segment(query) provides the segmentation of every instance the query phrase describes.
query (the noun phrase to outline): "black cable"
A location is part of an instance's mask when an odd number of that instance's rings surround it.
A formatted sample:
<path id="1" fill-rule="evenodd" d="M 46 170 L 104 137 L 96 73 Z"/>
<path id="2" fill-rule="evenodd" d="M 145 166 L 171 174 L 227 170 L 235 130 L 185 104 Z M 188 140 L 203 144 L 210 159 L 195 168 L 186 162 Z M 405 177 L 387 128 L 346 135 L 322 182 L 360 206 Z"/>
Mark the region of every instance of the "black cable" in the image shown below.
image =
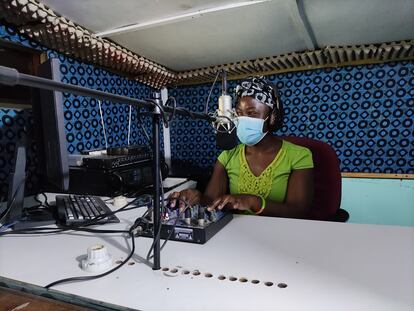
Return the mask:
<path id="1" fill-rule="evenodd" d="M 185 201 L 179 198 L 175 199 L 184 202 L 185 206 L 185 207 L 182 211 L 181 210 L 177 216 L 173 225 L 173 229 L 169 234 L 169 235 L 160 248 L 160 252 L 170 238 L 178 221 L 187 208 L 190 208 L 190 205 Z M 155 245 L 155 241 L 154 241 L 151 246 L 149 251 L 147 254 L 146 258 L 149 262 L 149 260 L 154 257 L 151 254 Z M 156 241 L 160 241 L 160 235 L 161 231 L 162 223 L 161 223 L 157 232 Z"/>
<path id="2" fill-rule="evenodd" d="M 165 246 L 171 237 L 178 222 L 178 221 L 181 217 L 182 213 L 184 213 L 185 212 L 187 208 L 191 208 L 191 207 L 188 203 L 184 201 L 186 205 L 184 209 L 180 212 L 175 221 L 173 225 L 173 228 L 166 239 L 164 241 L 160 248 L 160 251 L 162 251 L 162 250 Z"/>
<path id="3" fill-rule="evenodd" d="M 41 193 L 40 194 L 44 196 L 45 201 L 45 205 L 48 207 L 52 207 L 51 206 L 48 201 L 47 195 L 43 192 Z"/>
<path id="4" fill-rule="evenodd" d="M 73 231 L 83 231 L 101 233 L 100 229 L 96 229 L 84 228 L 83 227 L 94 225 L 96 223 L 87 223 L 83 222 L 81 223 L 68 226 L 61 225 L 61 226 L 57 228 L 53 227 L 29 228 L 14 230 L 12 231 L 0 232 L 0 236 L 14 234 L 22 234 L 20 235 L 29 234 L 46 234 L 59 233 L 72 230 Z M 90 221 L 96 221 L 101 220 L 96 218 L 107 215 L 109 216 L 117 213 L 134 209 L 141 208 L 148 205 L 139 205 L 128 208 L 125 208 L 134 202 L 133 200 L 123 207 L 117 210 L 110 213 L 102 214 Z M 112 231 L 112 233 L 125 233 L 118 230 L 103 230 L 106 231 Z"/>
<path id="5" fill-rule="evenodd" d="M 82 281 L 90 280 L 100 278 L 110 274 L 120 268 L 132 257 L 135 252 L 135 235 L 134 231 L 139 221 L 143 219 L 147 215 L 148 209 L 143 215 L 135 220 L 134 225 L 131 226 L 128 231 L 124 230 L 118 230 L 124 233 L 128 233 L 132 240 L 131 241 L 132 246 L 129 254 L 126 259 L 122 261 L 119 265 L 110 270 L 98 275 L 90 276 L 71 277 L 55 281 L 45 286 L 46 289 L 50 289 L 49 288 L 59 284 L 71 282 Z M 114 230 L 94 230 L 90 232 L 95 232 L 100 231 L 97 233 L 111 233 L 110 231 L 116 231 Z M 107 231 L 109 232 L 101 232 L 103 231 Z"/>
<path id="6" fill-rule="evenodd" d="M 160 252 L 164 248 L 166 244 L 171 237 L 176 225 L 177 225 L 178 221 L 185 210 L 186 208 L 183 211 L 179 212 L 179 216 L 178 214 L 173 225 L 173 227 L 167 238 L 165 240 L 160 248 Z M 148 253 L 146 258 L 148 261 L 153 258 L 152 252 L 154 247 L 154 242 L 152 246 L 151 244 L 151 247 Z M 160 231 L 161 231 L 160 229 L 157 233 L 157 239 L 161 240 L 160 239 Z M 161 225 L 160 226 L 161 228 Z"/>
<path id="7" fill-rule="evenodd" d="M 60 233 L 68 231 L 77 231 L 93 233 L 128 233 L 128 231 L 124 230 L 117 230 L 113 229 L 109 230 L 96 229 L 88 228 L 77 227 L 73 228 L 68 227 L 66 228 L 57 228 L 47 227 L 44 227 L 40 228 L 28 228 L 19 230 L 4 232 L 0 233 L 0 236 L 10 234 L 26 235 L 43 234 L 49 234 Z"/>
<path id="8" fill-rule="evenodd" d="M 42 210 L 41 206 L 44 209 L 48 207 L 42 204 L 36 204 L 38 205 L 34 205 L 29 207 L 25 207 L 24 210 L 27 211 L 31 212 L 32 211 L 38 210 Z"/>
<path id="9" fill-rule="evenodd" d="M 43 203 L 39 198 L 38 200 L 38 195 L 35 195 L 34 198 L 35 201 L 41 205 L 43 205 Z"/>
<path id="10" fill-rule="evenodd" d="M 139 123 L 142 130 L 145 136 L 149 143 L 150 141 L 151 143 L 151 140 L 143 124 L 142 125 L 142 121 L 140 117 L 141 116 L 137 116 L 138 122 Z"/>
<path id="11" fill-rule="evenodd" d="M 21 180 L 16 190 L 13 195 L 10 203 L 7 203 L 7 206 L 5 210 L 0 216 L 0 224 L 3 222 L 4 218 L 8 215 L 11 210 L 13 206 L 13 204 L 16 199 L 17 195 L 19 192 L 20 188 L 24 185 L 26 177 L 25 179 Z M 0 229 L 4 226 L 6 225 L 4 224 L 0 226 Z"/>
<path id="12" fill-rule="evenodd" d="M 127 204 L 118 210 L 109 212 L 98 216 L 90 220 L 91 221 L 86 221 L 81 223 L 68 226 L 60 225 L 60 228 L 51 227 L 33 228 L 28 228 L 16 230 L 12 231 L 0 232 L 0 236 L 14 234 L 44 234 L 59 233 L 70 230 L 77 231 L 86 231 L 86 228 L 83 227 L 95 225 L 97 221 L 120 212 L 136 209 L 148 206 L 148 204 L 138 205 L 132 207 L 126 208 L 130 205 L 134 203 L 138 200 L 138 201 L 143 197 L 148 195 L 144 195 L 132 201 Z M 87 229 L 90 230 L 97 230 L 95 229 Z"/>
<path id="13" fill-rule="evenodd" d="M 150 247 L 149 251 L 147 255 L 147 260 L 149 260 L 148 258 L 150 255 L 155 246 L 155 244 L 160 242 L 160 237 L 162 225 L 162 220 L 161 220 L 159 225 L 157 233 Z M 161 201 L 161 218 L 165 211 L 165 203 L 166 199 L 164 199 L 164 189 L 161 181 L 161 190 L 160 188 L 161 193 L 161 197 L 163 198 Z M 162 175 L 160 171 L 160 179 L 162 182 Z"/>
<path id="14" fill-rule="evenodd" d="M 20 235 L 25 235 L 44 234 L 52 234 L 59 233 L 70 230 L 70 229 L 69 229 L 45 227 L 43 228 L 29 228 L 16 230 L 10 231 L 0 232 L 0 236 L 15 234 Z M 38 230 L 33 230 L 36 229 Z M 45 231 L 48 230 L 50 231 Z"/>
<path id="15" fill-rule="evenodd" d="M 173 228 L 166 239 L 164 241 L 160 248 L 160 251 L 162 251 L 162 250 L 165 246 L 171 237 L 177 224 L 179 219 L 180 219 L 182 214 L 186 211 L 187 208 L 191 208 L 189 204 L 188 206 L 188 203 L 186 203 L 186 207 L 180 212 L 175 221 L 173 225 Z"/>
<path id="16" fill-rule="evenodd" d="M 110 274 L 115 271 L 122 267 L 133 255 L 135 251 L 135 238 L 134 234 L 131 229 L 128 231 L 130 238 L 131 236 L 131 246 L 132 244 L 131 250 L 129 254 L 126 259 L 121 262 L 120 264 L 106 272 L 97 275 L 89 276 L 72 277 L 59 280 L 53 282 L 45 286 L 46 289 L 50 289 L 50 288 L 59 284 L 71 282 L 82 281 L 91 280 L 103 277 Z"/>
<path id="17" fill-rule="evenodd" d="M 205 106 L 205 114 L 209 113 L 208 112 L 208 106 L 210 99 L 212 91 L 217 80 L 219 75 L 222 71 L 220 70 L 218 70 L 215 79 L 210 89 L 209 93 Z"/>
<path id="18" fill-rule="evenodd" d="M 168 128 L 168 124 L 169 124 L 167 119 L 166 118 L 166 114 L 164 108 L 163 109 L 162 104 L 159 104 L 156 100 L 150 99 L 145 100 L 152 103 L 156 106 L 157 106 L 160 111 L 160 114 L 165 127 Z"/>
<path id="19" fill-rule="evenodd" d="M 173 100 L 173 110 L 169 117 L 168 122 L 171 122 L 175 116 L 176 111 L 177 107 L 177 101 L 176 101 L 175 97 L 172 96 L 168 98 L 164 106 L 170 107 L 167 105 L 170 100 Z"/>
<path id="20" fill-rule="evenodd" d="M 157 242 L 159 243 L 161 238 L 160 236 L 161 232 L 162 225 L 162 221 L 160 221 L 160 222 L 157 233 L 154 240 L 150 247 L 149 251 L 147 255 L 147 260 L 149 260 L 148 258 L 152 252 Z M 161 182 L 161 197 L 163 198 L 161 201 L 161 215 L 163 215 L 165 211 L 165 203 L 166 199 L 164 199 L 164 189 Z M 160 171 L 160 178 L 162 181 L 162 176 Z"/>
<path id="21" fill-rule="evenodd" d="M 191 118 L 194 119 L 196 118 L 195 114 L 191 111 L 186 109 L 187 108 L 179 107 L 178 107 L 177 106 L 176 111 L 180 111 L 180 112 L 184 113 Z"/>

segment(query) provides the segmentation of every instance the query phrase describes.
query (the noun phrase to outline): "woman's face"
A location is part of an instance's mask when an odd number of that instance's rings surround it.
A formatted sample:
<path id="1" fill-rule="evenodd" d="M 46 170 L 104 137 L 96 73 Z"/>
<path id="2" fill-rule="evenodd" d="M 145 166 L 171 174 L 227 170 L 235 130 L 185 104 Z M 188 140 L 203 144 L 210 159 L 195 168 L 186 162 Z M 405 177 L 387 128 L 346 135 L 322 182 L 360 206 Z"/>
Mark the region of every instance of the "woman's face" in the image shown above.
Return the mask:
<path id="1" fill-rule="evenodd" d="M 263 132 L 267 132 L 270 127 L 274 121 L 273 116 L 270 116 L 272 110 L 268 106 L 253 98 L 249 96 L 245 96 L 240 98 L 236 106 L 236 112 L 238 116 L 244 116 L 248 117 L 264 119 L 269 118 L 264 124 L 263 128 Z"/>
<path id="2" fill-rule="evenodd" d="M 245 96 L 240 98 L 236 106 L 236 112 L 238 116 L 245 116 L 249 117 L 265 119 L 269 116 L 270 112 L 270 108 L 264 104 L 253 98 L 249 96 Z"/>
<path id="3" fill-rule="evenodd" d="M 271 113 L 271 109 L 266 105 L 254 98 L 249 96 L 244 96 L 239 99 L 239 101 L 236 106 L 236 111 L 237 115 L 241 117 L 241 116 L 255 118 L 259 118 L 264 120 L 268 118 L 266 122 L 263 125 L 263 132 L 266 132 L 273 128 L 275 121 L 275 116 Z"/>

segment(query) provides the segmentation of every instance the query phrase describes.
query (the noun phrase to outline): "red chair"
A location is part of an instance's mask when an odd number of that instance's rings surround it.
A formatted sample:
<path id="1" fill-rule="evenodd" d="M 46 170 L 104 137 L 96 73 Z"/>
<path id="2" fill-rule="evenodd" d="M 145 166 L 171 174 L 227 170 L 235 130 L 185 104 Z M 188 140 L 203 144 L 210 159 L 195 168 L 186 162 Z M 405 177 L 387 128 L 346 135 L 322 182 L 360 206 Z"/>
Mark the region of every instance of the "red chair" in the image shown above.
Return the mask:
<path id="1" fill-rule="evenodd" d="M 312 205 L 307 218 L 315 220 L 322 220 L 339 221 L 344 222 L 348 220 L 349 215 L 345 210 L 340 209 L 341 197 L 341 175 L 340 171 L 339 160 L 333 148 L 327 143 L 304 137 L 284 136 L 280 138 L 290 142 L 310 149 L 312 153 L 314 165 L 314 197 Z"/>

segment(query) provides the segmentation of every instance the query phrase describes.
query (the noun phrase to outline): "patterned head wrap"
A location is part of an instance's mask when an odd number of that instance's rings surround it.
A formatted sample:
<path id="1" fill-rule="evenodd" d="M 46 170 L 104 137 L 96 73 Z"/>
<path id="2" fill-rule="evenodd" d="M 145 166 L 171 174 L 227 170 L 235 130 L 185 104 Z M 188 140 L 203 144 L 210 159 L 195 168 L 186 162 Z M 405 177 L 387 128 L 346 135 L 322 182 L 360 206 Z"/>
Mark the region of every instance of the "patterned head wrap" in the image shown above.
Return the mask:
<path id="1" fill-rule="evenodd" d="M 275 105 L 278 106 L 279 102 L 275 92 L 275 88 L 261 77 L 251 77 L 241 82 L 241 84 L 236 87 L 236 97 L 239 98 L 244 96 L 248 96 L 254 98 L 264 104 L 273 109 Z"/>
<path id="2" fill-rule="evenodd" d="M 237 101 L 242 97 L 247 96 L 251 97 L 264 104 L 268 106 L 275 115 L 275 125 L 274 130 L 277 130 L 281 128 L 283 124 L 283 118 L 284 114 L 283 107 L 282 103 L 279 101 L 277 89 L 273 85 L 268 82 L 261 76 L 259 77 L 251 77 L 244 80 L 236 88 L 236 97 Z"/>

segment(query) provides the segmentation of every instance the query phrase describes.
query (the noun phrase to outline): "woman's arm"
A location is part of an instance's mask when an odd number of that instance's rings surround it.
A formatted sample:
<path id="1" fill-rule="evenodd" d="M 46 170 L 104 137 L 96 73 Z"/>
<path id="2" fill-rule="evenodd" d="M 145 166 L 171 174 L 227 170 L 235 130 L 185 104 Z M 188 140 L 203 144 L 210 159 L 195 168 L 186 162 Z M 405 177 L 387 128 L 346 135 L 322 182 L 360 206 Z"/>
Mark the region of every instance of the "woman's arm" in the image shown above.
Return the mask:
<path id="1" fill-rule="evenodd" d="M 227 172 L 222 164 L 218 160 L 214 167 L 213 173 L 205 190 L 201 200 L 201 205 L 209 205 L 216 199 L 224 194 L 228 193 L 228 189 L 229 185 Z"/>
<path id="2" fill-rule="evenodd" d="M 293 170 L 289 178 L 287 191 L 285 201 L 284 203 L 279 203 L 268 200 L 266 202 L 266 207 L 261 214 L 268 216 L 282 217 L 301 218 L 306 217 L 313 201 L 314 185 L 314 180 L 313 169 Z M 251 211 L 256 212 L 261 208 L 261 202 Z"/>
<path id="3" fill-rule="evenodd" d="M 217 161 L 214 167 L 212 175 L 205 190 L 204 194 L 201 194 L 201 192 L 195 189 L 186 189 L 179 192 L 174 192 L 170 194 L 169 198 L 171 207 L 175 207 L 178 199 L 178 206 L 183 209 L 186 201 L 190 206 L 199 203 L 204 205 L 208 205 L 212 203 L 214 199 L 215 199 L 227 193 L 228 185 L 228 178 L 227 173 L 223 165 L 218 161 Z"/>
<path id="4" fill-rule="evenodd" d="M 295 170 L 291 172 L 289 179 L 285 202 L 279 203 L 269 200 L 266 201 L 266 206 L 261 215 L 277 217 L 281 217 L 302 218 L 306 217 L 313 200 L 314 183 L 313 182 L 313 169 L 303 169 L 299 170 Z M 226 205 L 231 208 L 239 210 L 250 210 L 255 213 L 259 211 L 262 205 L 261 198 L 255 195 L 243 194 L 236 195 L 224 195 L 213 201 L 213 202 L 209 208 L 211 210 L 215 208 L 222 209 Z"/>

